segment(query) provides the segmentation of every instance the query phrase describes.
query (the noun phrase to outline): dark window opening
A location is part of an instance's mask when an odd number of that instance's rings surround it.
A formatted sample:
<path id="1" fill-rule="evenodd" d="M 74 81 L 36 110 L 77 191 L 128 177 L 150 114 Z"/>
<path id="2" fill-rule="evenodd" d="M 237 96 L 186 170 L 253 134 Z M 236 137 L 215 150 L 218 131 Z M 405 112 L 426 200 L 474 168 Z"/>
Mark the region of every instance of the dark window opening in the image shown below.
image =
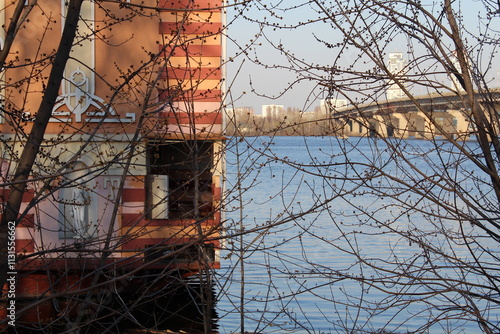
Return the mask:
<path id="1" fill-rule="evenodd" d="M 213 199 L 212 190 L 213 143 L 207 142 L 184 141 L 165 143 L 153 142 L 149 144 L 147 152 L 149 161 L 148 190 L 148 199 L 150 218 L 157 219 L 173 219 L 207 217 L 212 213 L 212 203 Z"/>

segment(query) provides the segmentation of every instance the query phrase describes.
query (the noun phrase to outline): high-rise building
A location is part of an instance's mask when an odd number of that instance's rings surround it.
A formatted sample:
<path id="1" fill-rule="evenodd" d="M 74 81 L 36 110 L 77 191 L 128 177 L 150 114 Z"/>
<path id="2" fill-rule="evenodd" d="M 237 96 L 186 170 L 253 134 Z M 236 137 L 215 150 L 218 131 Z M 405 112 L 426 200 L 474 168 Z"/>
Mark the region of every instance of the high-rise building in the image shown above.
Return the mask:
<path id="1" fill-rule="evenodd" d="M 392 100 L 401 98 L 405 97 L 404 92 L 400 85 L 405 86 L 405 76 L 407 71 L 406 66 L 406 62 L 404 58 L 402 52 L 389 52 L 388 68 L 391 76 L 395 77 L 396 81 L 392 79 L 389 79 L 387 93 L 386 91 L 387 100 Z"/>

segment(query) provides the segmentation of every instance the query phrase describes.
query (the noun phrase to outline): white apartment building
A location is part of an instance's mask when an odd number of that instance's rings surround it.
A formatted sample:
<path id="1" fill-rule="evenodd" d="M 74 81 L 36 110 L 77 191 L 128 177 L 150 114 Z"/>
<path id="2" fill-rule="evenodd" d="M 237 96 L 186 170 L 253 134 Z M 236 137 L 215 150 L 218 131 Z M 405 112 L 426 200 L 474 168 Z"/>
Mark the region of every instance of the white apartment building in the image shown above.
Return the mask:
<path id="1" fill-rule="evenodd" d="M 406 68 L 406 61 L 403 57 L 403 52 L 390 52 L 389 55 L 388 68 L 391 74 L 399 78 L 404 80 L 407 69 Z M 398 99 L 405 97 L 404 93 L 399 84 L 401 84 L 401 80 L 398 84 L 392 80 L 389 80 L 389 86 L 386 93 L 387 100 L 391 100 Z"/>
<path id="2" fill-rule="evenodd" d="M 283 105 L 277 105 L 273 104 L 271 105 L 262 105 L 262 117 L 267 118 L 279 118 L 283 116 L 285 110 Z"/>

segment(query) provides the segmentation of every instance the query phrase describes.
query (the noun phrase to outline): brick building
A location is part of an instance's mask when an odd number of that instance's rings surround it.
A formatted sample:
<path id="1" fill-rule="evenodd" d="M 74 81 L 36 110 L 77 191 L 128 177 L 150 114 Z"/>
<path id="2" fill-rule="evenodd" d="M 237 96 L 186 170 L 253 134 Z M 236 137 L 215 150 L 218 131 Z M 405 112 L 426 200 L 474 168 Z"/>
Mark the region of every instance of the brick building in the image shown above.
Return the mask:
<path id="1" fill-rule="evenodd" d="M 116 300 L 83 318 L 75 311 L 83 300 L 97 298 L 87 290 L 90 285 L 106 291 L 116 290 L 117 283 L 130 287 L 117 293 L 125 304 L 132 299 L 137 300 L 139 287 L 160 294 L 175 277 L 186 277 L 218 266 L 222 163 L 222 101 L 223 11 L 221 2 L 208 0 L 110 1 L 85 1 L 82 6 L 77 33 L 64 73 L 63 81 L 23 198 L 16 234 L 18 311 L 18 322 L 27 326 L 52 325 L 76 320 L 82 322 L 116 311 Z M 28 20 L 21 25 L 4 67 L 2 87 L 3 107 L 0 113 L 0 194 L 2 202 L 7 200 L 19 156 L 34 125 L 65 22 L 68 2 L 63 0 L 46 0 L 31 6 L 28 0 L 24 9 Z M 14 14 L 15 4 L 0 0 L 0 20 L 7 26 Z M 163 313 L 153 306 L 146 313 L 160 319 Z M 0 29 L 2 46 L 7 38 L 5 31 Z M 32 309 L 29 304 L 38 301 Z"/>

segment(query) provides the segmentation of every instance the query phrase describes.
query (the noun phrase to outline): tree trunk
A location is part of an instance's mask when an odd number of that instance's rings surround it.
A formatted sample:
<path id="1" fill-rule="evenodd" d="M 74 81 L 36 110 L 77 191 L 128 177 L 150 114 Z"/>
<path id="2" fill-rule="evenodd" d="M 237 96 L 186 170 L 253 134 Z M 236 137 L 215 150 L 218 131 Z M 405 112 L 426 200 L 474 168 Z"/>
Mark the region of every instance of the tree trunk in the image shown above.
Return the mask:
<path id="1" fill-rule="evenodd" d="M 7 270 L 8 222 L 20 223 L 17 220 L 24 192 L 27 186 L 27 181 L 30 174 L 44 136 L 47 125 L 51 117 L 53 108 L 58 95 L 66 64 L 69 57 L 70 53 L 76 33 L 81 7 L 84 0 L 70 0 L 69 3 L 63 31 L 60 42 L 52 67 L 44 95 L 41 102 L 31 131 L 18 163 L 7 200 L 4 207 L 0 227 L 0 283 L 2 287 L 5 283 Z"/>

